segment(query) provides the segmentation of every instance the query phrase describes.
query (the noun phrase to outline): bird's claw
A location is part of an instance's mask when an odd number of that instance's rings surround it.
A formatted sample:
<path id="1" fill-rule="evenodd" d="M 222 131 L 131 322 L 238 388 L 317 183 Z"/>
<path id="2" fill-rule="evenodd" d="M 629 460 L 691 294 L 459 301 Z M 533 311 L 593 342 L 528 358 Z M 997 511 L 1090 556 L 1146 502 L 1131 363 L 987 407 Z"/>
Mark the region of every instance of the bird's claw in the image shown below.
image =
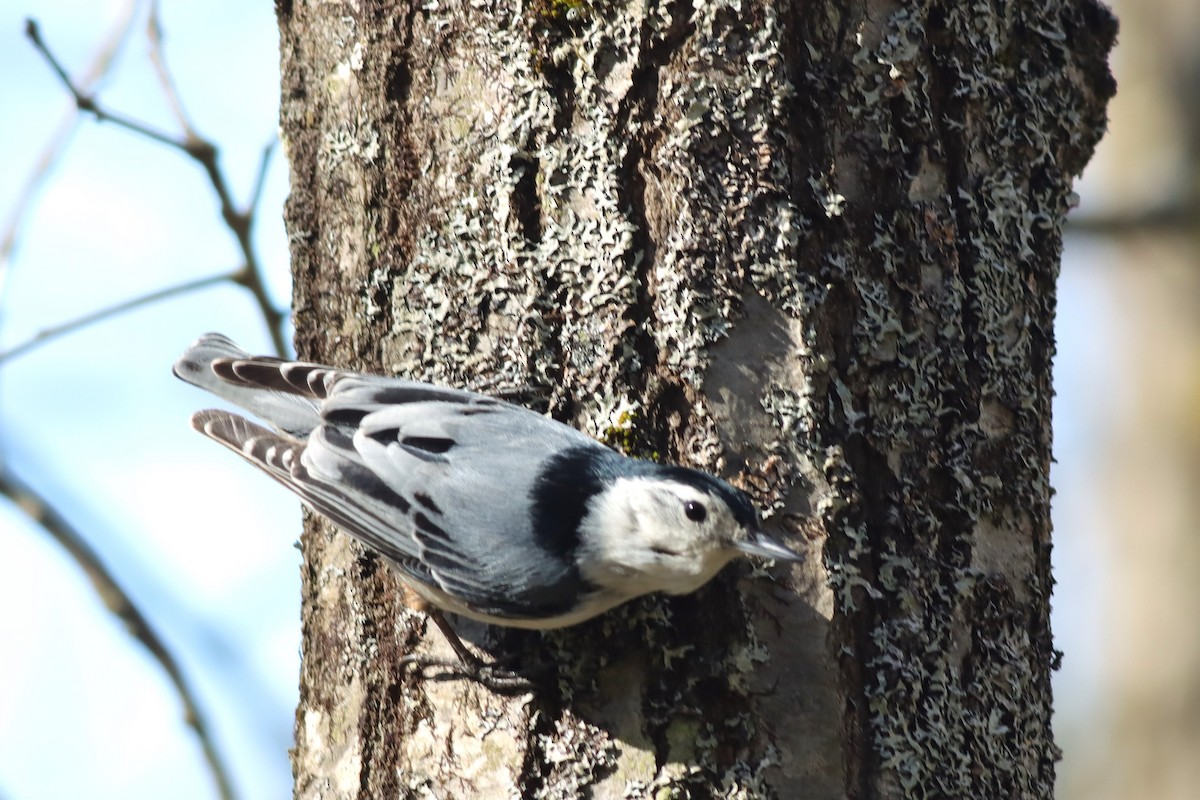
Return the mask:
<path id="1" fill-rule="evenodd" d="M 458 660 L 415 655 L 409 655 L 401 660 L 402 665 L 414 668 L 424 680 L 446 681 L 451 680 L 472 680 L 492 691 L 503 693 L 520 693 L 532 691 L 536 688 L 536 683 L 527 677 L 505 668 L 494 662 L 489 664 L 477 658 Z"/>

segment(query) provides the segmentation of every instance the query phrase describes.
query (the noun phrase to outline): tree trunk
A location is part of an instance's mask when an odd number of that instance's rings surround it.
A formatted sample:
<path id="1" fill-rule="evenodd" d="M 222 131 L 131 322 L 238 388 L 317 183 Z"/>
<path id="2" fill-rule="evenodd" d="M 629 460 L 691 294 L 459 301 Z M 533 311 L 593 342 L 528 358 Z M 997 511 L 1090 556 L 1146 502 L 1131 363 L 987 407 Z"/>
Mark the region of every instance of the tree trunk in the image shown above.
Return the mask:
<path id="1" fill-rule="evenodd" d="M 298 351 L 303 357 L 472 388 L 520 390 L 523 401 L 633 453 L 716 470 L 747 489 L 770 515 L 768 526 L 812 556 L 794 571 L 735 566 L 692 597 L 644 599 L 573 629 L 541 635 L 459 624 L 471 642 L 551 675 L 535 693 L 496 695 L 473 683 L 423 680 L 402 668 L 403 654 L 446 649 L 421 615 L 404 610 L 398 579 L 375 557 L 313 519 L 305 530 L 302 687 L 293 758 L 297 797 L 1014 797 L 1051 798 L 1057 753 L 1050 730 L 1050 428 L 1052 328 L 1062 223 L 1079 173 L 1104 127 L 1114 20 L 1093 0 L 916 4 L 629 3 L 328 3 L 279 1 L 283 72 L 282 127 L 294 175 L 286 219 L 291 233 Z"/>

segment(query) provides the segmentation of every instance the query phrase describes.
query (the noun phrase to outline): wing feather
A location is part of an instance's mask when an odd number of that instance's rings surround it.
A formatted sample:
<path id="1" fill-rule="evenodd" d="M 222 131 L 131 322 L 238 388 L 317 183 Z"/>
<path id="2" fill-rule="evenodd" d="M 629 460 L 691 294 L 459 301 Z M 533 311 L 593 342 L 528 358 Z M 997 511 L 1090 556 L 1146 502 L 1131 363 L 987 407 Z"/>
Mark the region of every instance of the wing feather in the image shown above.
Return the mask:
<path id="1" fill-rule="evenodd" d="M 205 410 L 192 415 L 192 427 L 225 446 L 295 493 L 312 508 L 388 558 L 396 561 L 418 557 L 418 548 L 410 536 L 398 536 L 399 531 L 393 521 L 401 511 L 391 495 L 381 498 L 345 489 L 352 484 L 340 481 L 331 482 L 314 475 L 303 462 L 307 448 L 304 443 L 269 430 L 229 412 L 218 410 Z"/>
<path id="2" fill-rule="evenodd" d="M 274 431 L 226 411 L 202 411 L 193 416 L 192 426 L 240 455 L 298 495 L 308 505 L 393 563 L 408 580 L 439 590 L 463 608 L 494 621 L 535 621 L 572 612 L 581 594 L 595 589 L 580 578 L 569 541 L 550 547 L 533 532 L 530 511 L 531 492 L 542 468 L 564 447 L 601 446 L 575 430 L 533 412 L 482 395 L 400 379 L 357 374 L 315 364 L 248 355 L 223 336 L 210 334 L 197 341 L 176 364 L 176 375 L 237 404 L 273 425 Z"/>

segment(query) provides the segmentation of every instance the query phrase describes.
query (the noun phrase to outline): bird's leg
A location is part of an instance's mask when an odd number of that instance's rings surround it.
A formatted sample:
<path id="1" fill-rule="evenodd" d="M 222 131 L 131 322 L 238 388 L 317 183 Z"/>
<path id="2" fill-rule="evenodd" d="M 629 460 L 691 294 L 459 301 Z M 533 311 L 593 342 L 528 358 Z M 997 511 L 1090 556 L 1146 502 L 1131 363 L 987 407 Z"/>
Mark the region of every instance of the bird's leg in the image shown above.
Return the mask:
<path id="1" fill-rule="evenodd" d="M 403 658 L 402 663 L 415 666 L 421 672 L 430 667 L 446 670 L 437 678 L 444 679 L 471 679 L 494 691 L 509 692 L 528 691 L 534 688 L 534 683 L 527 678 L 500 666 L 497 662 L 487 663 L 473 653 L 461 639 L 442 613 L 405 587 L 407 605 L 423 612 L 439 629 L 458 657 L 458 663 L 451 660 L 418 655 L 410 655 Z"/>
<path id="2" fill-rule="evenodd" d="M 435 676 L 426 676 L 432 679 L 466 679 L 473 680 L 494 691 L 503 692 L 524 692 L 536 688 L 531 680 L 513 671 L 500 666 L 496 661 L 489 663 L 476 656 L 460 638 L 441 612 L 433 607 L 425 612 L 439 629 L 458 657 L 458 661 L 418 655 L 405 656 L 402 663 L 412 665 L 422 672 L 427 668 L 434 667 L 445 671 Z"/>
<path id="3" fill-rule="evenodd" d="M 430 608 L 425 612 L 442 633 L 463 664 L 477 670 L 488 666 L 485 662 L 473 653 L 461 639 L 445 617 L 438 609 Z"/>

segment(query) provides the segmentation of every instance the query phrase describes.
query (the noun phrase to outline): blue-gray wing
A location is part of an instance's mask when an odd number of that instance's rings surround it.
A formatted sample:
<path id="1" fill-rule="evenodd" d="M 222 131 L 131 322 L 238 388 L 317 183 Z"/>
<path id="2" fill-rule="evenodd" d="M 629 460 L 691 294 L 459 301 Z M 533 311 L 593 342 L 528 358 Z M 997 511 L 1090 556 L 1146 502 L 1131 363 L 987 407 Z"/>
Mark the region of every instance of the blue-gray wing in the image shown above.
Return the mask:
<path id="1" fill-rule="evenodd" d="M 397 546 L 389 548 L 368 541 L 413 578 L 440 589 L 486 615 L 505 618 L 553 617 L 569 612 L 584 588 L 574 561 L 574 530 L 534 531 L 531 515 L 532 491 L 556 453 L 566 449 L 601 446 L 571 428 L 524 409 L 468 392 L 430 396 L 425 385 L 399 381 L 385 385 L 348 378 L 335 384 L 321 412 L 326 422 L 312 438 L 303 460 L 311 473 L 329 477 L 404 511 L 406 529 Z"/>
<path id="2" fill-rule="evenodd" d="M 590 587 L 583 583 L 573 559 L 575 529 L 535 530 L 531 520 L 532 492 L 558 452 L 603 447 L 576 430 L 530 411 L 482 395 L 410 381 L 341 371 L 318 365 L 249 356 L 223 337 L 208 335 L 197 342 L 177 364 L 175 373 L 246 408 L 272 424 L 272 430 L 225 411 L 202 411 L 193 416 L 193 426 L 238 453 L 299 495 L 307 504 L 392 562 L 410 579 L 449 595 L 478 614 L 503 620 L 535 619 L 566 614 Z"/>

